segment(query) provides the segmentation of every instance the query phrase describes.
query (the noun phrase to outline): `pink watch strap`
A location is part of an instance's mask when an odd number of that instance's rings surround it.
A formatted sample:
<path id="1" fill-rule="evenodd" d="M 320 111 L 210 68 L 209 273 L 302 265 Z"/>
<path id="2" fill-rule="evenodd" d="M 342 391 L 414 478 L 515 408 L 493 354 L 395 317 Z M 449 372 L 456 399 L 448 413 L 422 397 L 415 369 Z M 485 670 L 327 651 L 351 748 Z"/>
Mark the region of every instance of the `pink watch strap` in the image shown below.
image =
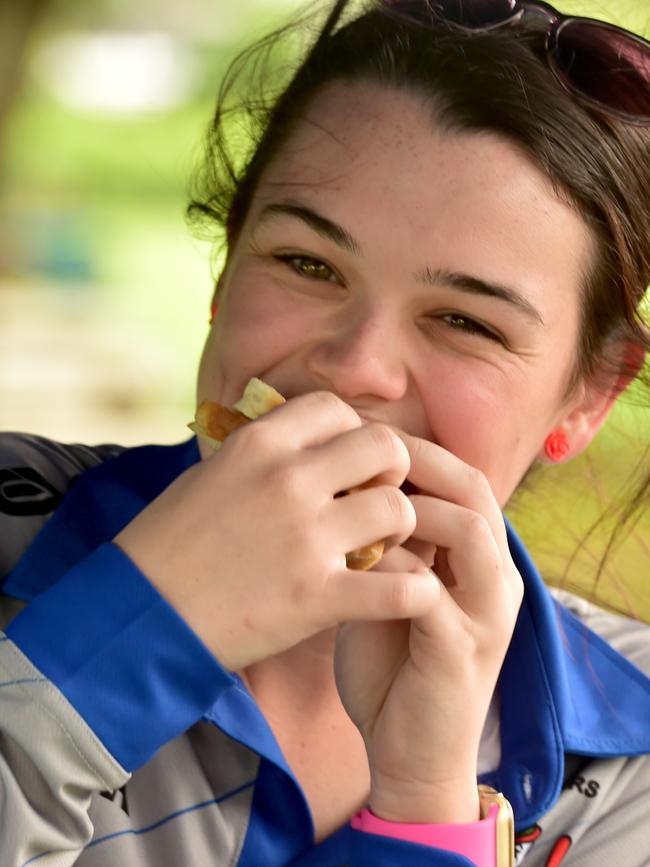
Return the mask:
<path id="1" fill-rule="evenodd" d="M 351 823 L 353 829 L 382 836 L 396 838 L 411 842 L 435 847 L 460 854 L 472 861 L 479 867 L 496 867 L 496 818 L 499 808 L 497 804 L 492 804 L 485 819 L 473 823 L 444 825 L 440 824 L 404 824 L 385 821 L 377 817 L 366 808 L 352 818 Z"/>

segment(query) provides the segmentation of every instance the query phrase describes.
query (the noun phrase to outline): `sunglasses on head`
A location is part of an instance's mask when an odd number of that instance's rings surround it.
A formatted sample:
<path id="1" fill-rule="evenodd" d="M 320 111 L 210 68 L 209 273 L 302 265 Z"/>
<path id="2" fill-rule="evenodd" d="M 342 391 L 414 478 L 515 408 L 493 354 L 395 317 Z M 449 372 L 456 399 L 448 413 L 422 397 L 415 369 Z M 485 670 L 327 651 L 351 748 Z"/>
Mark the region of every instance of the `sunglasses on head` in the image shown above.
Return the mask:
<path id="1" fill-rule="evenodd" d="M 383 0 L 391 8 L 412 18 L 430 23 L 437 18 L 464 31 L 485 32 L 520 21 L 524 15 L 533 14 L 547 23 L 546 52 L 550 68 L 563 87 L 594 109 L 633 125 L 650 126 L 650 42 L 617 26 L 589 18 L 562 14 L 542 0 L 427 0 Z"/>

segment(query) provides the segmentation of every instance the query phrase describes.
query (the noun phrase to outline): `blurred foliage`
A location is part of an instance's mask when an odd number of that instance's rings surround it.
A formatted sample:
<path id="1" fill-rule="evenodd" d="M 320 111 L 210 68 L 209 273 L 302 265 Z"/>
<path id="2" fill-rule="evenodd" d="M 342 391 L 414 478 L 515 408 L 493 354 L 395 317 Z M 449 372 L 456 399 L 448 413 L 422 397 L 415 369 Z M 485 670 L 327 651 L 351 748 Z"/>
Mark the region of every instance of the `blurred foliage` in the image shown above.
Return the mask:
<path id="1" fill-rule="evenodd" d="M 644 36 L 650 35 L 650 4 L 645 0 L 562 0 L 553 5 L 567 14 L 583 15 L 606 21 L 628 29 Z"/>

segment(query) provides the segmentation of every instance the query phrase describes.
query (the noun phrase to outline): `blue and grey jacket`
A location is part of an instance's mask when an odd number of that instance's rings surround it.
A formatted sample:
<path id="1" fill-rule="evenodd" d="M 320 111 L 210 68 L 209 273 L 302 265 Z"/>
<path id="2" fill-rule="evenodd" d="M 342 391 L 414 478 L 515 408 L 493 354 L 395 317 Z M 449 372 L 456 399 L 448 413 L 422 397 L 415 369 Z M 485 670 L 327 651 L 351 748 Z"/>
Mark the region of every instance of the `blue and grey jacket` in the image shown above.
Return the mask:
<path id="1" fill-rule="evenodd" d="M 8 434 L 0 438 L 0 627 L 0 775 L 0 866 L 5 867 L 213 867 L 292 867 L 470 865 L 466 858 L 436 849 L 355 831 L 348 824 L 316 846 L 308 803 L 270 728 L 242 681 L 222 666 L 130 560 L 110 540 L 181 473 L 200 459 L 195 439 L 180 445 L 135 448 L 63 446 L 40 438 Z M 505 793 L 513 805 L 517 829 L 517 862 L 532 867 L 648 867 L 650 860 L 650 679 L 650 628 L 633 620 L 605 613 L 572 595 L 549 592 L 514 532 L 509 528 L 511 551 L 525 581 L 525 597 L 499 683 L 501 758 L 499 768 L 481 779 Z"/>

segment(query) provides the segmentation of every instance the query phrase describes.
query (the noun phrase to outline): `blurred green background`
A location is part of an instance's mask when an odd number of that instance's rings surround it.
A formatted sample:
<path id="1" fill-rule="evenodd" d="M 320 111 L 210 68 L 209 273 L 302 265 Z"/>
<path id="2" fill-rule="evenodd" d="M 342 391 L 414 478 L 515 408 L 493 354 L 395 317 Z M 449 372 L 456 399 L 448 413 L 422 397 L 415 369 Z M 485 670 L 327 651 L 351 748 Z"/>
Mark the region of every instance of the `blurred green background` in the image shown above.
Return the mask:
<path id="1" fill-rule="evenodd" d="M 197 164 L 222 72 L 237 50 L 303 6 L 298 0 L 167 0 L 96 0 L 84 4 L 69 0 L 0 0 L 0 428 L 30 431 L 65 441 L 138 443 L 179 441 L 188 434 L 185 424 L 193 414 L 194 373 L 206 332 L 212 281 L 209 246 L 192 238 L 183 221 L 191 174 Z M 594 578 L 608 537 L 603 528 L 588 538 L 567 573 L 567 561 L 601 509 L 632 488 L 630 478 L 650 437 L 650 418 L 633 397 L 618 410 L 587 456 L 567 466 L 534 472 L 509 510 L 549 581 L 597 598 L 603 604 L 650 621 L 650 517 L 635 522 L 594 586 Z M 613 0 L 609 3 L 566 0 L 559 8 L 609 20 L 650 36 L 650 0 Z"/>

